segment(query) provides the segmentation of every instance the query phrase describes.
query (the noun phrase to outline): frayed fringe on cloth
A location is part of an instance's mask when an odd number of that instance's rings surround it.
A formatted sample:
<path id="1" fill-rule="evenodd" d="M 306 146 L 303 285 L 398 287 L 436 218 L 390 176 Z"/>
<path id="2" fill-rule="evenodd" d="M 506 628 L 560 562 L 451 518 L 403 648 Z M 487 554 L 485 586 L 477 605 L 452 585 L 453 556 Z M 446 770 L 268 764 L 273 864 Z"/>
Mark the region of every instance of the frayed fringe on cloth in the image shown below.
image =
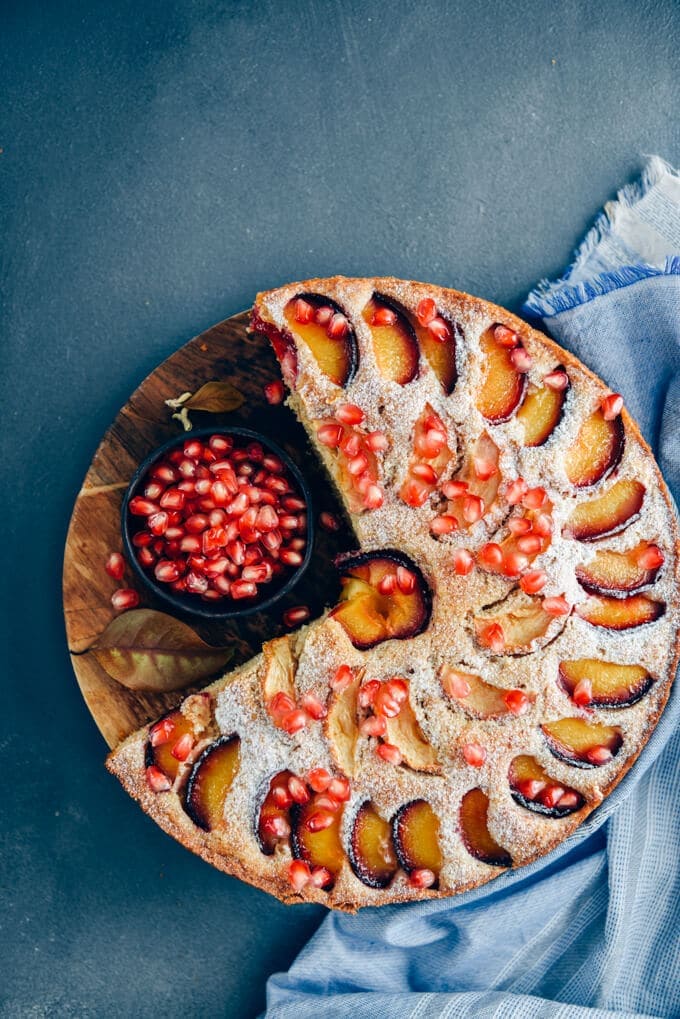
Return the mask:
<path id="1" fill-rule="evenodd" d="M 680 179 L 680 174 L 661 157 L 653 156 L 648 160 L 639 181 L 625 186 L 618 192 L 616 200 L 607 203 L 576 252 L 574 260 L 562 278 L 555 281 L 542 280 L 530 294 L 523 307 L 524 314 L 533 319 L 543 319 L 569 310 L 594 298 L 653 276 L 680 275 L 680 254 L 668 255 L 661 264 L 644 263 L 612 265 L 608 271 L 595 271 L 590 278 L 584 278 L 577 282 L 574 277 L 587 277 L 589 260 L 596 261 L 597 250 L 617 229 L 629 210 L 639 203 L 665 177 Z"/>

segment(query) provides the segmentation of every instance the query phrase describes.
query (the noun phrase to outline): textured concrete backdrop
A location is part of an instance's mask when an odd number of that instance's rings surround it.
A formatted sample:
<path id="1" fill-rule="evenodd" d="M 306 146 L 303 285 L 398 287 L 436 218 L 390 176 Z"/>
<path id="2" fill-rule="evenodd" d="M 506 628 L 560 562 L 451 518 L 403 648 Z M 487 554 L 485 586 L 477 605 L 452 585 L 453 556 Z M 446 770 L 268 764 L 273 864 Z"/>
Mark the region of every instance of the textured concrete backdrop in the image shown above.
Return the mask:
<path id="1" fill-rule="evenodd" d="M 229 2 L 163 0 L 5 0 L 0 7 L 0 242 L 3 506 L 5 669 L 3 679 L 0 949 L 0 1014 L 8 1016 L 249 1016 L 263 1006 L 266 975 L 288 964 L 323 914 L 318 908 L 289 908 L 214 871 L 174 843 L 142 815 L 103 768 L 104 746 L 78 692 L 66 653 L 60 605 L 61 556 L 71 505 L 99 437 L 137 382 L 176 347 L 204 327 L 249 305 L 256 290 L 312 274 L 392 274 L 454 285 L 516 308 L 537 277 L 558 273 L 595 213 L 617 185 L 634 177 L 647 151 L 680 161 L 677 113 L 678 8 L 672 0 L 568 0 L 369 2 Z"/>

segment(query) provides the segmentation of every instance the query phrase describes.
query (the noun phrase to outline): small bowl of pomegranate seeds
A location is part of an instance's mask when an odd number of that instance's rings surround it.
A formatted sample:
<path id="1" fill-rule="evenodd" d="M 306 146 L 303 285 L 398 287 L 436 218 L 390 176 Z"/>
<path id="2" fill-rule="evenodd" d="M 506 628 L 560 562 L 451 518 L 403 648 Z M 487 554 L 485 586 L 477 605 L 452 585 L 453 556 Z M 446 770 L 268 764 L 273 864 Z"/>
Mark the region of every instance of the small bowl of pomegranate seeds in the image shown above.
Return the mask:
<path id="1" fill-rule="evenodd" d="M 202 429 L 167 442 L 143 461 L 130 483 L 122 507 L 122 534 L 128 559 L 144 583 L 157 595 L 181 611 L 213 619 L 225 619 L 266 609 L 290 590 L 308 565 L 313 545 L 313 520 L 309 490 L 298 468 L 281 448 L 257 433 L 240 427 L 220 430 Z"/>

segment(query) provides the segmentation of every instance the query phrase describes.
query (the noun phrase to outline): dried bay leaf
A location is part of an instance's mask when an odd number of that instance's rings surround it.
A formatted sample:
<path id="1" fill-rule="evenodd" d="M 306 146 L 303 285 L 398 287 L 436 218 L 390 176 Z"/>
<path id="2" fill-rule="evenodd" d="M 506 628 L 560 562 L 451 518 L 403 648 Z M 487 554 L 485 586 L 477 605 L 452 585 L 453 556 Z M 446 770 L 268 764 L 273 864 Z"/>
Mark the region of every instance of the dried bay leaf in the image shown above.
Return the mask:
<path id="1" fill-rule="evenodd" d="M 186 409 L 214 413 L 224 413 L 234 411 L 244 404 L 245 398 L 230 381 L 212 381 L 206 383 L 183 403 Z"/>
<path id="2" fill-rule="evenodd" d="M 152 609 L 136 609 L 124 613 L 112 620 L 101 635 L 88 650 L 111 677 L 129 689 L 160 693 L 182 689 L 222 670 L 233 655 L 234 647 L 215 648 L 202 641 L 191 627 L 167 614 Z"/>

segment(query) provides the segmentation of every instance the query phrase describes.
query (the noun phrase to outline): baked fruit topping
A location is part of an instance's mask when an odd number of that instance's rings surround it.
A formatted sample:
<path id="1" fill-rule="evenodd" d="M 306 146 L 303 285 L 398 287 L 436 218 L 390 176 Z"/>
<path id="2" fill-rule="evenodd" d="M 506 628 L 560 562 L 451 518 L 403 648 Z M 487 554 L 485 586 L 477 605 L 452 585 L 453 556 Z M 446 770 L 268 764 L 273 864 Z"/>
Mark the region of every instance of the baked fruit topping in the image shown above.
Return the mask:
<path id="1" fill-rule="evenodd" d="M 181 764 L 187 759 L 195 744 L 195 731 L 193 723 L 178 708 L 165 715 L 151 727 L 145 751 L 145 762 L 147 769 L 154 767 L 172 782 L 177 776 Z"/>
<path id="2" fill-rule="evenodd" d="M 400 489 L 400 497 L 408 506 L 417 507 L 424 505 L 435 490 L 438 483 L 452 456 L 448 443 L 448 435 L 446 427 L 440 418 L 428 404 L 416 423 L 414 429 L 413 450 L 407 475 Z"/>
<path id="3" fill-rule="evenodd" d="M 440 678 L 443 691 L 450 699 L 454 701 L 471 717 L 482 719 L 496 719 L 508 715 L 524 714 L 535 701 L 535 695 L 518 689 L 504 689 L 487 682 L 477 675 L 457 670 L 444 665 L 440 671 Z"/>
<path id="4" fill-rule="evenodd" d="M 271 856 L 279 845 L 288 843 L 291 829 L 290 824 L 290 808 L 294 802 L 288 786 L 289 780 L 294 775 L 288 770 L 284 770 L 273 777 L 270 782 L 259 812 L 257 820 L 256 832 L 262 853 Z"/>
<path id="5" fill-rule="evenodd" d="M 418 375 L 419 355 L 418 342 L 413 328 L 408 318 L 399 305 L 376 292 L 363 311 L 363 317 L 371 332 L 374 353 L 379 372 L 383 378 L 404 385 L 412 381 Z"/>
<path id="6" fill-rule="evenodd" d="M 240 737 L 235 735 L 223 736 L 205 748 L 194 764 L 187 782 L 185 801 L 185 810 L 197 826 L 210 832 L 223 823 L 225 801 L 240 765 Z"/>
<path id="7" fill-rule="evenodd" d="M 439 820 L 429 803 L 422 799 L 417 799 L 402 806 L 395 815 L 392 824 L 394 844 L 399 863 L 409 875 L 411 883 L 416 887 L 437 888 L 439 876 L 443 861 L 439 841 Z"/>
<path id="8" fill-rule="evenodd" d="M 654 679 L 643 666 L 612 663 L 595 659 L 585 658 L 560 662 L 558 680 L 561 686 L 579 707 L 614 708 L 622 708 L 631 706 L 643 697 L 652 686 Z"/>
<path id="9" fill-rule="evenodd" d="M 303 804 L 295 804 L 291 809 L 291 820 L 292 824 L 291 843 L 293 857 L 304 861 L 312 868 L 323 868 L 329 876 L 322 886 L 326 889 L 330 888 L 337 878 L 346 858 L 341 839 L 342 805 L 337 805 L 334 810 L 319 805 L 316 799 Z"/>
<path id="10" fill-rule="evenodd" d="M 382 684 L 376 695 L 372 706 L 376 717 L 384 720 L 385 728 L 384 737 L 387 744 L 398 750 L 401 761 L 414 771 L 429 773 L 439 773 L 440 767 L 435 749 L 425 737 L 410 701 L 409 686 L 407 681 L 398 678 L 394 678 Z M 404 693 L 402 700 L 396 700 L 392 692 L 399 684 Z"/>
<path id="11" fill-rule="evenodd" d="M 592 486 L 606 478 L 618 464 L 623 454 L 625 435 L 624 425 L 620 415 L 613 418 L 605 416 L 603 410 L 599 409 L 586 418 L 575 440 L 566 453 L 564 464 L 568 479 L 578 489 Z"/>
<path id="12" fill-rule="evenodd" d="M 534 649 L 535 642 L 545 637 L 550 640 L 556 628 L 553 624 L 561 617 L 565 620 L 570 611 L 570 607 L 563 598 L 540 599 L 527 596 L 523 591 L 514 590 L 503 602 L 486 610 L 474 618 L 473 622 L 478 643 L 494 655 L 526 653 Z"/>
<path id="13" fill-rule="evenodd" d="M 666 607 L 664 603 L 640 594 L 629 597 L 618 598 L 592 595 L 584 602 L 577 605 L 575 611 L 579 617 L 595 626 L 617 631 L 629 629 L 653 622 L 665 614 Z"/>
<path id="14" fill-rule="evenodd" d="M 563 529 L 563 535 L 577 540 L 588 542 L 616 535 L 622 531 L 639 517 L 645 495 L 645 486 L 634 480 L 618 480 L 603 495 L 578 505 L 573 511 Z"/>
<path id="15" fill-rule="evenodd" d="M 365 418 L 363 410 L 355 404 L 341 404 L 336 407 L 335 416 L 315 423 L 316 438 L 321 445 L 334 454 L 337 463 L 339 485 L 347 500 L 349 511 L 355 514 L 379 508 L 383 503 L 383 491 L 379 484 L 380 476 L 378 456 L 388 447 L 386 436 L 380 431 L 367 432 L 362 426 Z"/>
<path id="16" fill-rule="evenodd" d="M 622 742 L 621 730 L 617 727 L 591 723 L 579 717 L 571 717 L 544 724 L 541 728 L 549 750 L 557 758 L 575 766 L 584 768 L 600 766 L 610 762 L 621 748 Z"/>
<path id="17" fill-rule="evenodd" d="M 467 851 L 477 859 L 489 865 L 501 867 L 508 867 L 512 865 L 512 860 L 509 854 L 494 840 L 489 831 L 487 822 L 489 802 L 488 797 L 479 787 L 468 791 L 462 798 L 459 814 L 459 821 L 462 839 Z"/>
<path id="18" fill-rule="evenodd" d="M 454 478 L 441 484 L 441 492 L 448 501 L 444 519 L 454 518 L 459 529 L 469 529 L 490 513 L 496 502 L 501 476 L 498 465 L 499 451 L 495 443 L 485 431 L 474 442 L 459 474 Z M 436 521 L 440 518 L 435 518 L 430 530 L 437 534 Z"/>
<path id="19" fill-rule="evenodd" d="M 302 294 L 289 302 L 284 312 L 291 333 L 302 340 L 309 348 L 323 374 L 339 387 L 346 387 L 353 377 L 358 367 L 358 350 L 355 333 L 348 318 L 339 304 L 326 297 L 313 294 Z"/>
<path id="20" fill-rule="evenodd" d="M 398 869 L 399 865 L 393 845 L 391 824 L 381 816 L 370 801 L 365 801 L 359 809 L 353 825 L 349 845 L 349 858 L 353 871 L 362 883 L 372 888 L 385 888 L 390 884 Z"/>
<path id="21" fill-rule="evenodd" d="M 525 399 L 516 416 L 524 428 L 523 444 L 528 447 L 542 446 L 548 439 L 561 420 L 569 384 L 568 376 L 562 365 L 544 377 L 542 386 L 538 387 L 530 385 Z"/>
<path id="22" fill-rule="evenodd" d="M 521 755 L 514 758 L 509 769 L 509 778 L 511 794 L 514 800 L 522 807 L 552 818 L 562 818 L 585 806 L 585 800 L 579 792 L 563 784 L 554 781 L 535 759 L 528 755 Z"/>
<path id="23" fill-rule="evenodd" d="M 490 422 L 498 424 L 509 420 L 517 410 L 524 397 L 527 383 L 526 373 L 529 369 L 531 362 L 518 334 L 506 327 L 499 324 L 487 330 L 480 338 L 479 343 L 482 356 L 484 360 L 484 378 L 477 396 L 477 406 L 482 415 Z"/>
<path id="24" fill-rule="evenodd" d="M 664 561 L 664 555 L 657 546 L 646 542 L 642 542 L 624 553 L 610 550 L 600 551 L 588 563 L 576 566 L 576 578 L 587 592 L 618 597 L 636 593 L 653 584 Z"/>
<path id="25" fill-rule="evenodd" d="M 359 737 L 358 714 L 358 691 L 363 671 L 354 672 L 347 666 L 341 666 L 337 673 L 345 669 L 349 675 L 346 682 L 337 680 L 331 696 L 328 713 L 325 724 L 325 734 L 328 741 L 330 752 L 337 766 L 345 775 L 352 776 L 354 772 L 356 756 L 356 745 Z"/>
<path id="26" fill-rule="evenodd" d="M 370 553 L 348 553 L 337 558 L 336 563 L 341 572 L 341 601 L 331 612 L 331 616 L 343 626 L 355 647 L 365 650 L 389 639 L 403 640 L 417 635 L 427 627 L 431 612 L 431 596 L 429 588 L 420 570 L 410 558 L 394 550 L 384 550 Z"/>
<path id="27" fill-rule="evenodd" d="M 439 314 L 435 300 L 428 298 L 424 298 L 418 302 L 415 311 L 415 316 L 412 320 L 421 349 L 447 396 L 453 392 L 457 380 L 456 341 L 461 335 L 460 326 Z"/>

